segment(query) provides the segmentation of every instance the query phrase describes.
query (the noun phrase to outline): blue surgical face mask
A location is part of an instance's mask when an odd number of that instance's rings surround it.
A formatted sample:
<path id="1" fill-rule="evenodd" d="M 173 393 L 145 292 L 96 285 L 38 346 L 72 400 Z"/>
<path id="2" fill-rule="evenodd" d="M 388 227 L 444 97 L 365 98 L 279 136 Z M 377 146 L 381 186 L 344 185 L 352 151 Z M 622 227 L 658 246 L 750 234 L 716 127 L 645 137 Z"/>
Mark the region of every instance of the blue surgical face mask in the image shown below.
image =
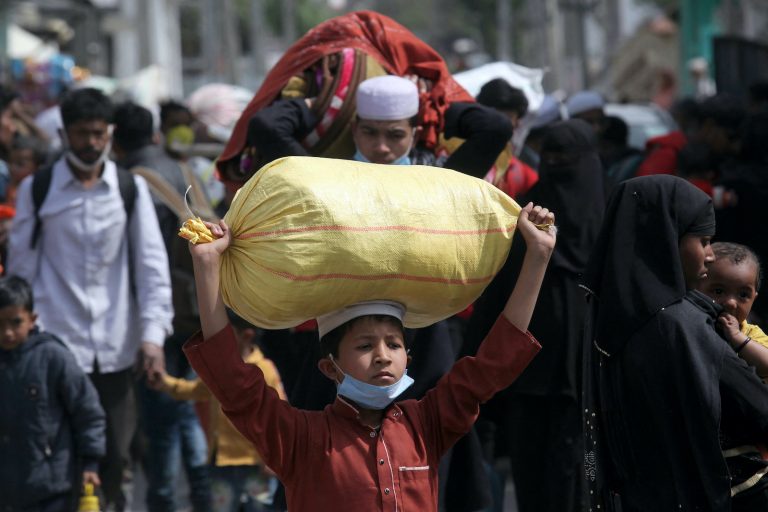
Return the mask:
<path id="1" fill-rule="evenodd" d="M 410 151 L 406 152 L 406 153 L 389 164 L 387 165 L 411 165 L 411 160 L 409 155 Z M 372 163 L 357 149 L 353 156 L 353 160 L 366 163 Z"/>
<path id="2" fill-rule="evenodd" d="M 344 372 L 335 362 L 332 355 L 329 354 L 329 357 L 338 370 L 344 375 L 344 380 L 337 386 L 337 394 L 348 398 L 365 409 L 380 410 L 384 409 L 389 405 L 408 388 L 414 383 L 413 379 L 407 375 L 407 369 L 401 379 L 394 383 L 388 386 L 376 386 L 358 380 Z"/>

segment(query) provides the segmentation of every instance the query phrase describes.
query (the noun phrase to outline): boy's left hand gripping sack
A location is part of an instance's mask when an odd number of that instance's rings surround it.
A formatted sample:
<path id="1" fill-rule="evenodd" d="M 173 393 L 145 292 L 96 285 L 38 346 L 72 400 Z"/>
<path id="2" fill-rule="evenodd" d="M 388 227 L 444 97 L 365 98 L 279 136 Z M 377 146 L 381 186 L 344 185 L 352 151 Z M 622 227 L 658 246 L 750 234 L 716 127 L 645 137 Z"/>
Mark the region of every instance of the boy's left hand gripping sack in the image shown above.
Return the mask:
<path id="1" fill-rule="evenodd" d="M 213 242 L 213 237 L 212 233 L 205 225 L 201 219 L 199 217 L 187 219 L 179 230 L 179 236 L 189 241 L 194 244 Z"/>

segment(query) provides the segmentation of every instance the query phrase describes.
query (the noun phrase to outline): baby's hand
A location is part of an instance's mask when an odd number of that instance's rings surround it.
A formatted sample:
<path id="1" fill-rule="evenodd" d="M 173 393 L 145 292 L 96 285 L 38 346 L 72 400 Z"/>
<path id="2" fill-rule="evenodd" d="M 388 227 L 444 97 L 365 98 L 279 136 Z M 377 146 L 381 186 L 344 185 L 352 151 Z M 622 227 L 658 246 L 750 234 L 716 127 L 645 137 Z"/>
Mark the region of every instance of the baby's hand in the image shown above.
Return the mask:
<path id="1" fill-rule="evenodd" d="M 534 206 L 533 203 L 528 203 L 521 211 L 518 219 L 517 228 L 525 239 L 528 251 L 535 250 L 548 257 L 550 256 L 554 248 L 556 240 L 556 229 L 554 225 L 555 218 L 554 213 L 543 207 L 538 205 Z"/>
<path id="2" fill-rule="evenodd" d="M 738 320 L 732 315 L 728 313 L 722 313 L 717 320 L 718 326 L 723 335 L 731 345 L 736 345 L 742 342 L 746 336 L 741 333 Z"/>

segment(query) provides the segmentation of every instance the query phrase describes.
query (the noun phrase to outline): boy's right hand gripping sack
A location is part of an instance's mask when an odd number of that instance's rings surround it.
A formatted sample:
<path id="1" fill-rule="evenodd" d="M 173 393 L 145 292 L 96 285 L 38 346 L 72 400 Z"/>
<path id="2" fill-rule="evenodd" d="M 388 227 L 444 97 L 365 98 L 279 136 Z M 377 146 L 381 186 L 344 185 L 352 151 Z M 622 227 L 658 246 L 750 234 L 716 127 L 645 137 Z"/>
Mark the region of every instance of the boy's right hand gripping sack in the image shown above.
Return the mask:
<path id="1" fill-rule="evenodd" d="M 370 300 L 393 300 L 406 305 L 406 327 L 423 327 L 462 311 L 477 298 L 505 262 L 521 208 L 512 199 L 487 182 L 453 171 L 434 167 L 367 164 L 353 161 L 304 157 L 286 157 L 264 167 L 239 190 L 225 218 L 233 234 L 233 242 L 221 259 L 221 285 L 224 302 L 247 321 L 264 328 L 287 328 L 354 303 Z"/>

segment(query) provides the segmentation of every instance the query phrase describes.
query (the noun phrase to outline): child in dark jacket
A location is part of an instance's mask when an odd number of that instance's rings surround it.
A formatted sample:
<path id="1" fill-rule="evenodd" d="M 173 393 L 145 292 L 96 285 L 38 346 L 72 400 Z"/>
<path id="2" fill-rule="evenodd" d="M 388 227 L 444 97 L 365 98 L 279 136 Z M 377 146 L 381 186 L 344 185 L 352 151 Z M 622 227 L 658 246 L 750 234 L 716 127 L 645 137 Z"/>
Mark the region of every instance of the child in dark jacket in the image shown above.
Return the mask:
<path id="1" fill-rule="evenodd" d="M 73 509 L 82 482 L 100 486 L 97 470 L 99 459 L 105 454 L 105 416 L 94 387 L 64 344 L 54 335 L 37 330 L 31 286 L 24 280 L 15 276 L 0 278 L 0 506 L 7 511 L 60 511 Z"/>

